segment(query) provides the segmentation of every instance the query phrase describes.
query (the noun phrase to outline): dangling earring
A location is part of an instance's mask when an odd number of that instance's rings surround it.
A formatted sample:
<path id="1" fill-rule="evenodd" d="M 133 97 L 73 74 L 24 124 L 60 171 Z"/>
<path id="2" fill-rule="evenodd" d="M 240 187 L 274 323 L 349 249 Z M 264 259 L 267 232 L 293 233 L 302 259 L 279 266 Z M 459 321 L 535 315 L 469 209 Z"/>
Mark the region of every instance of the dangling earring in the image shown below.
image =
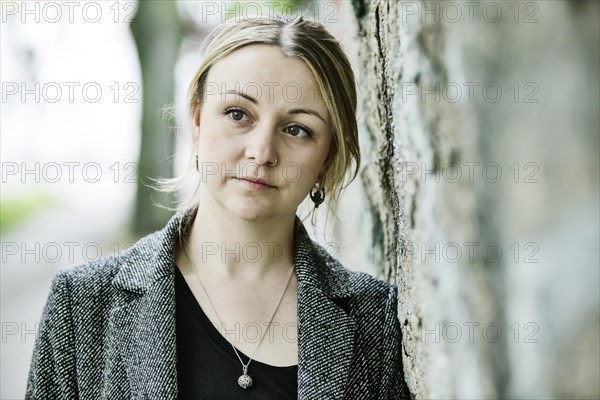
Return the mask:
<path id="1" fill-rule="evenodd" d="M 196 169 L 199 173 L 200 172 L 199 169 L 199 164 L 198 155 L 195 156 L 196 161 L 195 166 L 196 164 Z"/>
<path id="2" fill-rule="evenodd" d="M 324 186 L 319 184 L 315 184 L 315 186 L 311 189 L 310 193 L 310 197 L 311 199 L 315 204 L 315 208 L 319 208 L 317 207 L 324 202 L 325 196 L 325 191 Z"/>

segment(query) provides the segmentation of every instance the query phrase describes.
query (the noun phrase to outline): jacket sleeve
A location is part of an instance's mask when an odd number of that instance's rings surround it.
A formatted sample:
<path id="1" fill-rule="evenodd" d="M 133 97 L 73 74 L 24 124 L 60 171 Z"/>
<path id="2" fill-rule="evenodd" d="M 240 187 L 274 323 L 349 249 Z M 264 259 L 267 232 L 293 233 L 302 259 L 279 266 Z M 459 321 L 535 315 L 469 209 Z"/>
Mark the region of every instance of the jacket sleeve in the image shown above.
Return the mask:
<path id="1" fill-rule="evenodd" d="M 69 286 L 69 282 L 66 273 L 60 273 L 54 278 L 51 288 L 41 319 L 34 349 L 26 390 L 25 399 L 77 399 L 77 394 L 75 354 L 75 343 Z"/>
<path id="2" fill-rule="evenodd" d="M 390 290 L 385 309 L 385 320 L 383 330 L 383 355 L 381 369 L 382 372 L 378 400 L 410 400 L 411 398 L 404 376 L 402 360 L 402 336 L 400 322 L 397 315 L 397 286 L 393 285 Z"/>

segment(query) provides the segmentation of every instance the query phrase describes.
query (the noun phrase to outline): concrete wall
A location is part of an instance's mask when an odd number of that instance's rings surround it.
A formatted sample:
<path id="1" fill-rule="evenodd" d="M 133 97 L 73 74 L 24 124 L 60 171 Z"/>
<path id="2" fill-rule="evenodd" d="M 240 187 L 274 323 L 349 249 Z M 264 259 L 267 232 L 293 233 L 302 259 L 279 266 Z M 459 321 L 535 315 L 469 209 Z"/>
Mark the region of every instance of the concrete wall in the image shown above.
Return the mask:
<path id="1" fill-rule="evenodd" d="M 359 82 L 363 100 L 364 165 L 361 177 L 368 200 L 365 237 L 371 238 L 379 273 L 396 278 L 400 287 L 399 316 L 404 325 L 404 358 L 407 382 L 416 398 L 600 398 L 599 223 L 599 3 L 594 1 L 562 2 L 558 1 L 524 2 L 353 1 L 359 41 Z"/>

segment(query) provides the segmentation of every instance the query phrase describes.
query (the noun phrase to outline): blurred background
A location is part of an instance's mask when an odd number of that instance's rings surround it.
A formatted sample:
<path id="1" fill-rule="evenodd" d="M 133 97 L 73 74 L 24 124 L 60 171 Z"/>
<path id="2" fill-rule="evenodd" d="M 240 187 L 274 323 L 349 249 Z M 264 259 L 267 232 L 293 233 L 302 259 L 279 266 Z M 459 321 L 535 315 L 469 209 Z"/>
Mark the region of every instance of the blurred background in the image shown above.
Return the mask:
<path id="1" fill-rule="evenodd" d="M 420 399 L 595 399 L 600 398 L 600 186 L 600 3 L 596 1 L 177 1 L 1 2 L 0 81 L 1 233 L 1 399 L 22 399 L 38 323 L 54 273 L 123 250 L 141 237 L 163 227 L 172 213 L 155 204 L 173 206 L 173 198 L 149 189 L 150 178 L 175 176 L 187 167 L 190 143 L 185 106 L 185 90 L 202 58 L 200 42 L 217 24 L 236 15 L 301 14 L 320 21 L 340 40 L 355 69 L 360 98 L 359 121 L 363 162 L 359 177 L 347 189 L 340 204 L 339 229 L 320 223 L 308 232 L 349 268 L 396 282 L 400 288 L 399 316 L 403 325 L 405 374 L 414 397 Z M 298 212 L 307 216 L 306 203 Z"/>

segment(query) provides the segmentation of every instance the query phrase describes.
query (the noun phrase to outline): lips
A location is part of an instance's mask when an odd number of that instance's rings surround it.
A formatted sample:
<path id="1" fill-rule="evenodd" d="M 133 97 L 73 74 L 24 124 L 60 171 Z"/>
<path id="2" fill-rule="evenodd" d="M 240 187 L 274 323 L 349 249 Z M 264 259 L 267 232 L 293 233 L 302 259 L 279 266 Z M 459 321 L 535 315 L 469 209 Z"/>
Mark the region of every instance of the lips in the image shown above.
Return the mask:
<path id="1" fill-rule="evenodd" d="M 256 184 L 265 185 L 263 186 L 274 188 L 276 187 L 265 180 L 260 178 L 252 177 L 243 177 L 239 178 L 236 179 L 238 179 L 250 182 Z"/>

